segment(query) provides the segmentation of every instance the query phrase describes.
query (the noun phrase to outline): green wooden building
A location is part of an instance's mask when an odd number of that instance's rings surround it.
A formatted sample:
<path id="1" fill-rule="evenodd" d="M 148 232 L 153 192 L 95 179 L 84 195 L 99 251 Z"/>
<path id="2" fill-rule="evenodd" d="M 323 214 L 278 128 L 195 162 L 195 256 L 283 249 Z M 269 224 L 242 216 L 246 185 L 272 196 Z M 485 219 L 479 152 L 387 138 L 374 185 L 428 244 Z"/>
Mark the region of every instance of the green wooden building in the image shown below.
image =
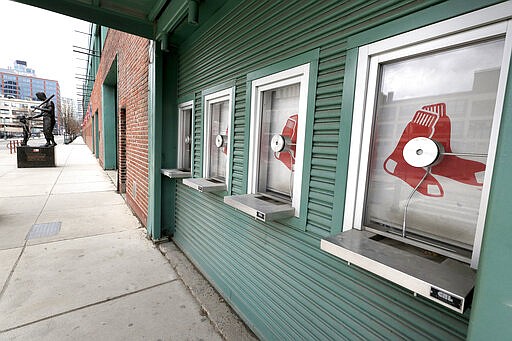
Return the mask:
<path id="1" fill-rule="evenodd" d="M 125 22 L 103 17 L 101 6 L 89 5 L 89 20 L 157 40 L 151 72 L 149 143 L 150 160 L 148 233 L 156 240 L 169 235 L 261 339 L 274 340 L 331 339 L 365 340 L 396 339 L 511 339 L 512 269 L 512 211 L 508 205 L 512 188 L 507 169 L 512 168 L 512 115 L 510 75 L 512 1 L 408 1 L 171 1 L 161 2 L 126 4 L 149 14 L 130 28 Z M 72 15 L 79 2 L 63 1 L 67 6 L 35 4 Z"/>

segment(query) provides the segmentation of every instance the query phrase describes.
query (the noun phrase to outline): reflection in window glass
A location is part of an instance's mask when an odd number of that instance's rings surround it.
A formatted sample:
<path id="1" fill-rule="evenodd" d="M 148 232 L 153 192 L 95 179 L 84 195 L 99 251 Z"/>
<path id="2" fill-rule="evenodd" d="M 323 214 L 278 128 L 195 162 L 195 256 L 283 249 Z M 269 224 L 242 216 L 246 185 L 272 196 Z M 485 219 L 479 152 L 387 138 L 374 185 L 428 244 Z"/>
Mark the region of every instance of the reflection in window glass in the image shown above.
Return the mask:
<path id="1" fill-rule="evenodd" d="M 300 92 L 300 83 L 287 86 L 266 91 L 263 92 L 262 101 L 262 111 L 258 186 L 258 192 L 271 192 L 282 195 L 290 199 L 293 192 L 293 179 L 295 159 L 298 119 L 299 102 Z M 274 151 L 271 147 L 272 138 L 277 135 L 281 135 L 285 142 L 285 146 L 283 150 L 278 152 Z"/>
<path id="2" fill-rule="evenodd" d="M 504 45 L 504 39 L 480 42 L 450 50 L 381 65 L 380 90 L 378 94 L 366 202 L 365 225 L 376 229 L 401 231 L 404 224 L 408 232 L 437 240 L 468 249 L 472 248 L 478 216 L 495 104 Z M 428 167 L 414 167 L 404 159 L 403 150 L 408 141 L 418 137 L 425 137 L 436 142 L 447 155 L 442 155 L 438 162 Z M 424 150 L 417 150 L 417 155 L 421 154 Z"/>
<path id="3" fill-rule="evenodd" d="M 209 176 L 217 179 L 226 180 L 227 153 L 228 149 L 229 105 L 229 101 L 226 100 L 221 102 L 210 104 L 211 120 L 210 125 L 211 123 L 210 140 L 210 163 L 209 168 L 210 172 Z"/>

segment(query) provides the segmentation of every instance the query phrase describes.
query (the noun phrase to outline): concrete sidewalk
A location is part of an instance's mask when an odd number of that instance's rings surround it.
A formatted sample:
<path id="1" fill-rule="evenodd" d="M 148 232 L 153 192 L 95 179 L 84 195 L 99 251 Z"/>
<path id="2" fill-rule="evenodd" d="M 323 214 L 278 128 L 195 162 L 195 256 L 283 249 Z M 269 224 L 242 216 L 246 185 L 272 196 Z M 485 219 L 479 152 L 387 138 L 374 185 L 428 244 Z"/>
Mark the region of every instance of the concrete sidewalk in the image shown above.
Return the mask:
<path id="1" fill-rule="evenodd" d="M 126 205 L 121 196 L 117 194 L 110 178 L 101 168 L 80 138 L 70 145 L 59 144 L 56 148 L 57 168 L 16 168 L 16 157 L 0 145 L 0 340 L 105 340 L 195 340 L 252 339 L 250 334 L 236 316 L 228 317 L 236 331 L 225 332 L 211 321 L 207 312 L 190 290 L 194 286 L 186 285 L 175 269 L 189 266 L 171 242 L 163 246 L 168 257 L 177 256 L 170 262 L 145 236 L 145 230 Z"/>

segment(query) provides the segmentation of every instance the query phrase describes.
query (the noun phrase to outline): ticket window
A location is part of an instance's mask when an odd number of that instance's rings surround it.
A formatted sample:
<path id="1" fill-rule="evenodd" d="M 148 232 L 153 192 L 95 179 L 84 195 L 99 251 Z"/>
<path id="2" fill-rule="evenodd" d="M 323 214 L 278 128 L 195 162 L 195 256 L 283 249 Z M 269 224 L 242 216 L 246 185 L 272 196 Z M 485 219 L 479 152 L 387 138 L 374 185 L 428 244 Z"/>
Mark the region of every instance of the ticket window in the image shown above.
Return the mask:
<path id="1" fill-rule="evenodd" d="M 260 136 L 257 176 L 257 192 L 268 193 L 285 199 L 291 202 L 294 190 L 294 179 L 297 137 L 298 131 L 298 115 L 300 92 L 300 83 L 295 83 L 290 85 L 264 91 L 262 95 L 261 129 Z"/>
<path id="2" fill-rule="evenodd" d="M 248 195 L 234 196 L 225 198 L 225 202 L 263 221 L 299 216 L 305 129 L 309 75 L 309 63 L 251 81 L 251 108 L 248 189 Z"/>
<path id="3" fill-rule="evenodd" d="M 191 172 L 191 159 L 192 137 L 192 116 L 193 107 L 191 102 L 184 105 L 180 106 L 179 110 L 178 135 L 178 159 L 177 161 L 178 169 L 187 172 Z"/>
<path id="4" fill-rule="evenodd" d="M 178 121 L 177 144 L 177 167 L 173 169 L 162 169 L 160 173 L 172 179 L 186 178 L 191 176 L 191 160 L 192 138 L 192 128 L 193 106 L 193 102 L 189 101 L 178 106 Z"/>
<path id="5" fill-rule="evenodd" d="M 485 174 L 488 167 L 488 158 L 504 43 L 504 37 L 487 41 L 480 41 L 434 53 L 398 61 L 391 61 L 380 66 L 378 87 L 367 177 L 367 186 L 362 225 L 379 233 L 390 233 L 422 243 L 437 245 L 436 251 L 464 260 L 470 261 L 477 229 L 479 216 L 484 213 L 485 208 L 481 208 L 483 190 L 486 181 Z"/>
<path id="6" fill-rule="evenodd" d="M 477 259 L 473 257 L 473 250 L 477 247 L 476 257 L 479 253 L 479 236 L 483 228 L 492 164 L 499 120 L 501 101 L 498 97 L 504 52 L 505 34 L 489 37 L 485 28 L 430 42 L 428 46 L 417 47 L 420 51 L 410 55 L 407 48 L 370 58 L 368 87 L 372 94 L 367 96 L 360 157 L 357 198 L 355 207 L 348 206 L 348 212 L 354 213 L 354 220 L 345 222 L 354 227 L 367 230 L 411 243 L 461 261 L 476 264 Z M 491 30 L 500 30 L 498 25 Z"/>
<path id="7" fill-rule="evenodd" d="M 208 145 L 208 149 L 205 153 L 205 167 L 204 176 L 208 178 L 213 178 L 218 180 L 225 181 L 227 175 L 229 139 L 230 113 L 230 100 L 226 98 L 219 101 L 209 102 L 208 105 L 208 124 L 209 128 L 205 135 L 208 140 L 206 144 Z"/>
<path id="8" fill-rule="evenodd" d="M 322 249 L 347 261 L 367 269 L 462 313 L 465 300 L 473 287 L 484 226 L 506 83 L 510 59 L 511 33 L 507 21 L 484 25 L 480 23 L 473 28 L 464 26 L 488 16 L 500 17 L 502 11 L 497 8 L 485 9 L 486 15 L 473 13 L 466 15 L 467 19 L 456 18 L 433 28 L 428 27 L 359 48 L 349 166 L 342 233 L 322 240 Z"/>
<path id="9" fill-rule="evenodd" d="M 202 192 L 221 192 L 226 190 L 228 186 L 230 161 L 230 140 L 232 101 L 232 88 L 204 96 L 204 117 L 203 148 L 203 177 L 195 179 L 184 179 L 183 183 Z"/>

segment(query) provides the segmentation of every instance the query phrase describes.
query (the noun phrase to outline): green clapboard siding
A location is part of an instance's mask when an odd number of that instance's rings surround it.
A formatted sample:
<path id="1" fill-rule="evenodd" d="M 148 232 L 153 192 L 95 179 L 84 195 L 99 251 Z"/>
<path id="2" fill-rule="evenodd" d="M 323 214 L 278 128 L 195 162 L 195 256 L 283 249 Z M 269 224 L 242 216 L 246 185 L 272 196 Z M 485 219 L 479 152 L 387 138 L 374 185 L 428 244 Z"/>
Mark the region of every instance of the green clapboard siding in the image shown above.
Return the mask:
<path id="1" fill-rule="evenodd" d="M 245 170 L 244 155 L 245 157 L 244 148 L 244 142 L 246 141 L 245 130 L 246 104 L 245 100 L 246 88 L 246 77 L 237 77 L 235 85 L 235 104 L 234 121 L 233 152 L 232 175 L 232 195 L 244 194 L 244 178 L 246 173 Z"/>
<path id="2" fill-rule="evenodd" d="M 340 339 L 356 340 L 395 339 L 435 339 L 446 340 L 464 338 L 466 327 L 466 317 L 444 311 L 436 305 L 415 297 L 410 293 L 354 267 L 349 266 L 319 249 L 318 244 L 305 236 L 287 233 L 286 227 L 259 223 L 247 216 L 225 206 L 219 196 L 212 194 L 201 194 L 179 183 L 177 192 L 175 241 L 196 264 L 261 338 L 272 340 Z"/>
<path id="3" fill-rule="evenodd" d="M 235 82 L 232 176 L 232 194 L 243 194 L 246 190 L 248 128 L 246 124 L 250 109 L 246 106 L 247 74 L 315 49 L 320 49 L 312 126 L 311 162 L 307 164 L 309 177 L 303 180 L 307 185 L 307 210 L 305 226 L 282 223 L 263 224 L 223 204 L 221 195 L 196 192 L 179 183 L 177 189 L 174 239 L 260 337 L 268 340 L 329 339 L 367 340 L 384 339 L 438 339 L 443 340 L 462 339 L 466 336 L 469 312 L 463 315 L 457 314 L 421 298 L 404 289 L 320 251 L 320 238 L 340 230 L 342 204 L 335 201 L 335 186 L 346 179 L 336 179 L 337 155 L 349 152 L 349 146 L 337 145 L 340 138 L 341 107 L 347 54 L 347 39 L 356 34 L 436 4 L 442 1 L 270 1 L 241 1 L 236 7 L 223 9 L 224 13 L 209 21 L 179 47 L 178 97 L 195 94 L 193 175 L 201 178 L 203 121 L 201 109 L 201 91 L 226 82 Z"/>

